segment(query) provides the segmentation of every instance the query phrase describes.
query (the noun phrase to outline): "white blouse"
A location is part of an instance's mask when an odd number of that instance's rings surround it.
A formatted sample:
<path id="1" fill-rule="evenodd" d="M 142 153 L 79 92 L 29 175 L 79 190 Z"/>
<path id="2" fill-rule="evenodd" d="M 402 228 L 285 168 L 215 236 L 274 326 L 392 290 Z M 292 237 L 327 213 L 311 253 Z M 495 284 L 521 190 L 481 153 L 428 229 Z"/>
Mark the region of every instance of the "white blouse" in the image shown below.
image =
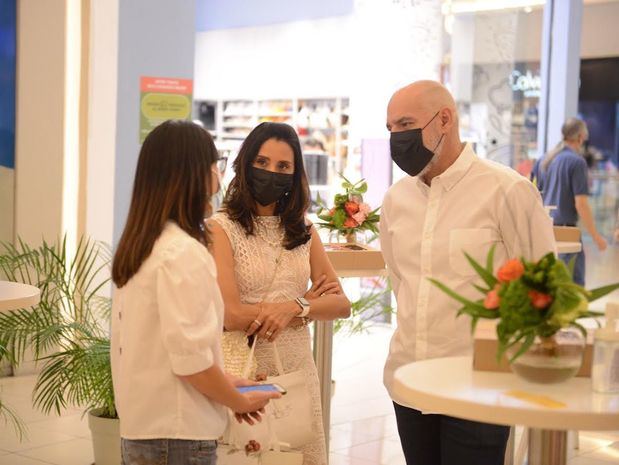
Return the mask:
<path id="1" fill-rule="evenodd" d="M 225 408 L 207 398 L 179 376 L 198 373 L 214 365 L 223 366 L 221 350 L 221 336 L 223 329 L 223 301 L 217 284 L 215 262 L 205 247 L 173 223 L 169 222 L 156 242 L 150 255 L 127 284 L 114 292 L 113 300 L 111 354 L 115 398 L 120 421 L 121 437 L 128 439 L 172 438 L 194 440 L 213 440 L 221 436 L 227 424 L 227 412 Z"/>
<path id="2" fill-rule="evenodd" d="M 435 278 L 467 298 L 477 300 L 482 296 L 473 286 L 479 279 L 465 257 L 465 251 L 484 266 L 490 246 L 495 245 L 495 270 L 509 258 L 539 259 L 546 253 L 556 251 L 551 217 L 544 210 L 539 192 L 528 180 L 510 168 L 490 161 L 479 159 L 468 143 L 454 164 L 433 180 L 430 187 L 419 178 L 408 176 L 392 186 L 386 194 L 381 212 L 380 237 L 382 249 L 397 302 L 397 328 L 393 336 L 384 374 L 384 381 L 395 402 L 412 407 L 394 396 L 392 391 L 394 371 L 401 366 L 419 360 L 442 357 L 468 355 L 472 352 L 472 341 L 470 333 L 470 318 L 463 316 L 456 318 L 456 314 L 461 305 L 433 285 L 427 278 Z"/>

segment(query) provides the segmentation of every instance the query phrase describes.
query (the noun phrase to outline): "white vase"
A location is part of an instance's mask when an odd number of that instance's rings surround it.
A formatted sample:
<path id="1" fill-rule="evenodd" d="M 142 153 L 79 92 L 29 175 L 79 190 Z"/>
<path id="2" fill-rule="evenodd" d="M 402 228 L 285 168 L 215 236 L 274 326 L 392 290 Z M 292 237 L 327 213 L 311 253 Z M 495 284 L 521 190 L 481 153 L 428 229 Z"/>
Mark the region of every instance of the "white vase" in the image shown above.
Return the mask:
<path id="1" fill-rule="evenodd" d="M 92 437 L 95 462 L 95 465 L 121 465 L 121 449 L 120 426 L 118 419 L 111 419 L 98 416 L 102 409 L 96 409 L 89 412 L 88 417 L 88 421 Z"/>

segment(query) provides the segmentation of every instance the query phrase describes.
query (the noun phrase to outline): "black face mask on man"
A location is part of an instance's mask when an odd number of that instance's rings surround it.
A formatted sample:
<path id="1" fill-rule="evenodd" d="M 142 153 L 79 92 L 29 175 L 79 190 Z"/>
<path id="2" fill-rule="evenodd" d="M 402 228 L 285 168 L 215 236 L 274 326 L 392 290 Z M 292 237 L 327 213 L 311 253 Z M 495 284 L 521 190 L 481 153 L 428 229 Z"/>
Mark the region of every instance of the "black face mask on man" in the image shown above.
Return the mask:
<path id="1" fill-rule="evenodd" d="M 293 175 L 273 172 L 255 167 L 250 167 L 249 187 L 253 197 L 261 206 L 268 206 L 278 201 L 286 194 L 291 191 L 293 184 Z"/>
<path id="2" fill-rule="evenodd" d="M 416 176 L 423 171 L 433 158 L 436 150 L 442 140 L 444 135 L 443 134 L 432 152 L 423 145 L 422 131 L 434 120 L 439 113 L 438 111 L 423 128 L 417 128 L 399 132 L 392 132 L 390 136 L 390 145 L 391 157 L 398 167 L 411 176 Z"/>

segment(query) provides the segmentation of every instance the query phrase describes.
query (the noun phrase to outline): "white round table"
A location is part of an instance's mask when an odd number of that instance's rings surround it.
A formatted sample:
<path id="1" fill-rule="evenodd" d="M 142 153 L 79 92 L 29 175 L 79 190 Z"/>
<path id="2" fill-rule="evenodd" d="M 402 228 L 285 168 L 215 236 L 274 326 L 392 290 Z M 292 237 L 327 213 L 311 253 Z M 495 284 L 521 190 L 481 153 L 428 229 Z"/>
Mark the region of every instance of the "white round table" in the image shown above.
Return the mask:
<path id="1" fill-rule="evenodd" d="M 619 430 L 619 394 L 601 394 L 593 392 L 590 378 L 574 378 L 564 383 L 553 385 L 530 384 L 509 373 L 472 371 L 472 357 L 452 357 L 421 361 L 406 365 L 396 370 L 394 390 L 397 396 L 420 410 L 482 422 L 506 425 L 523 425 L 529 427 L 529 465 L 564 465 L 567 457 L 567 430 Z M 543 397 L 543 399 L 522 400 L 507 393 L 512 392 Z M 556 405 L 541 405 L 545 400 L 554 401 Z"/>
<path id="2" fill-rule="evenodd" d="M 0 311 L 12 310 L 29 307 L 38 304 L 40 300 L 40 291 L 37 287 L 30 285 L 19 283 L 4 281 L 0 281 Z"/>

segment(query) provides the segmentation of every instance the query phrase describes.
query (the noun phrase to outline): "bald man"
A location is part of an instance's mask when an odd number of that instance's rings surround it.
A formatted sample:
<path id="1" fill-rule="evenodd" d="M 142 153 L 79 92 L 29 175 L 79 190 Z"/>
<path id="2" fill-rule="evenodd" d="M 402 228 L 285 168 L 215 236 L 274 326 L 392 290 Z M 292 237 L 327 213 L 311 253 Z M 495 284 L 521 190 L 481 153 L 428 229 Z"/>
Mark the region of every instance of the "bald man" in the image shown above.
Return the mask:
<path id="1" fill-rule="evenodd" d="M 391 187 L 386 194 L 381 213 L 380 236 L 382 249 L 397 300 L 397 328 L 393 336 L 384 373 L 384 382 L 393 399 L 401 442 L 408 465 L 503 465 L 508 427 L 480 423 L 420 411 L 393 393 L 393 374 L 396 369 L 408 363 L 431 358 L 471 355 L 470 321 L 467 317 L 455 318 L 460 305 L 431 284 L 428 278 L 436 278 L 464 296 L 475 300 L 481 297 L 473 286 L 478 280 L 476 273 L 466 260 L 464 251 L 483 264 L 492 245 L 496 246 L 495 263 L 499 264 L 512 257 L 538 258 L 555 249 L 552 221 L 543 208 L 539 192 L 528 180 L 509 168 L 477 157 L 470 145 L 462 143 L 459 135 L 458 116 L 454 99 L 441 84 L 431 81 L 419 81 L 397 91 L 390 100 L 387 111 L 387 127 L 390 132 L 391 158 L 408 175 Z"/>

